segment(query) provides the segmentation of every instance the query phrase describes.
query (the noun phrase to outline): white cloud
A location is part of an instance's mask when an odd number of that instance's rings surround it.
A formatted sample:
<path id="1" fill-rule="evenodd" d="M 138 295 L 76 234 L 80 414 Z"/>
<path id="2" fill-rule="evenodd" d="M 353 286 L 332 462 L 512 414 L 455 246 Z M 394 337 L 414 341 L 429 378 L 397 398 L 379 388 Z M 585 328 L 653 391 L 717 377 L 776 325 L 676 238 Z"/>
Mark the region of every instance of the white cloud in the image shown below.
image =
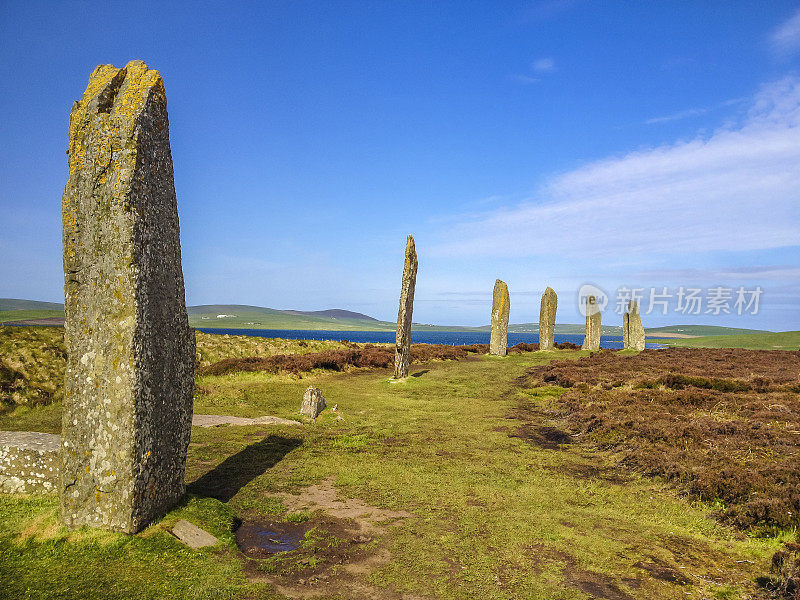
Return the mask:
<path id="1" fill-rule="evenodd" d="M 643 122 L 646 124 L 657 124 L 698 116 L 707 113 L 709 109 L 703 108 L 695 108 L 686 110 L 666 116 L 651 118 Z"/>
<path id="2" fill-rule="evenodd" d="M 519 83 L 526 85 L 528 85 L 540 82 L 542 80 L 539 78 L 533 77 L 526 75 L 518 75 L 513 75 L 513 79 Z"/>
<path id="3" fill-rule="evenodd" d="M 736 266 L 713 268 L 659 269 L 642 270 L 634 276 L 651 280 L 672 281 L 698 281 L 733 282 L 746 283 L 750 281 L 778 281 L 782 282 L 791 281 L 800 282 L 800 266 L 788 265 L 757 265 L 755 266 Z"/>
<path id="4" fill-rule="evenodd" d="M 800 245 L 800 78 L 789 77 L 763 87 L 753 100 L 744 122 L 721 129 L 708 136 L 598 161 L 551 179 L 535 198 L 514 206 L 463 218 L 443 234 L 435 252 L 448 256 L 511 256 L 556 255 L 587 258 L 602 257 L 630 258 L 632 262 L 643 256 L 686 254 L 710 251 L 757 250 Z"/>
<path id="5" fill-rule="evenodd" d="M 531 68 L 536 72 L 542 73 L 553 72 L 555 69 L 555 62 L 553 58 L 548 57 L 544 57 L 536 60 L 531 64 Z"/>
<path id="6" fill-rule="evenodd" d="M 770 37 L 770 41 L 773 48 L 780 53 L 786 54 L 791 53 L 800 49 L 800 9 L 792 17 L 777 28 Z"/>

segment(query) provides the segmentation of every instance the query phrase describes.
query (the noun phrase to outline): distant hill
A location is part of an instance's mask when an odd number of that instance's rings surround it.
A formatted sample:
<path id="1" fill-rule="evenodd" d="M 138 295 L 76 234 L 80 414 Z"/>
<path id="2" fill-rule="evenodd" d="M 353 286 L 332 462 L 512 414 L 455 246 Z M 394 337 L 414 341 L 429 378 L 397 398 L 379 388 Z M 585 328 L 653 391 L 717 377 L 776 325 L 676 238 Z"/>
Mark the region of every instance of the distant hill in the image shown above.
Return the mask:
<path id="1" fill-rule="evenodd" d="M 7 298 L 0 298 L 0 311 L 5 311 L 24 310 L 28 311 L 37 310 L 59 310 L 63 311 L 64 306 L 63 303 L 43 302 L 30 300 Z"/>
<path id="2" fill-rule="evenodd" d="M 723 335 L 700 337 L 689 339 L 672 339 L 658 340 L 659 342 L 672 347 L 701 348 L 734 348 L 780 350 L 800 350 L 800 331 L 787 331 L 789 332 Z"/>
<path id="3" fill-rule="evenodd" d="M 649 335 L 653 335 L 661 333 L 674 333 L 683 335 L 698 336 L 712 336 L 733 335 L 754 334 L 773 333 L 765 330 L 758 330 L 706 325 L 673 325 L 654 328 L 647 328 L 645 332 Z"/>
<path id="4" fill-rule="evenodd" d="M 0 298 L 0 324 L 11 322 L 17 323 L 21 322 L 32 325 L 59 325 L 63 324 L 63 304 L 48 302 L 42 302 L 22 299 Z"/>
<path id="5" fill-rule="evenodd" d="M 246 305 L 202 305 L 189 307 L 190 324 L 195 327 L 205 328 L 254 329 L 280 329 L 350 331 L 394 331 L 397 323 L 381 321 L 365 314 L 339 309 L 332 309 L 317 311 L 282 310 Z M 414 323 L 413 328 L 417 330 L 432 331 L 476 331 L 476 328 L 453 326 L 437 326 Z"/>
<path id="6" fill-rule="evenodd" d="M 397 323 L 382 321 L 362 313 L 341 309 L 331 309 L 315 311 L 282 310 L 250 305 L 237 305 L 218 304 L 187 307 L 190 325 L 203 328 L 256 329 L 278 329 L 350 331 L 394 331 Z M 63 324 L 63 305 L 58 303 L 6 298 L 0 298 L 0 323 L 55 324 Z M 673 325 L 646 329 L 648 336 L 675 334 L 679 336 L 716 336 L 770 333 L 766 331 L 705 325 Z M 479 327 L 436 325 L 413 323 L 414 331 L 440 331 L 487 332 L 491 330 L 489 325 Z M 555 325 L 555 334 L 582 335 L 585 327 L 583 323 L 575 324 L 560 323 Z M 509 333 L 538 333 L 538 322 L 509 324 Z M 618 336 L 622 334 L 622 327 L 603 325 L 601 335 Z"/>
<path id="7" fill-rule="evenodd" d="M 379 320 L 364 314 L 342 309 L 327 309 L 329 310 L 311 311 L 298 311 L 290 310 L 282 311 L 287 313 L 315 317 L 327 317 L 335 319 L 352 319 L 368 321 L 380 322 Z"/>

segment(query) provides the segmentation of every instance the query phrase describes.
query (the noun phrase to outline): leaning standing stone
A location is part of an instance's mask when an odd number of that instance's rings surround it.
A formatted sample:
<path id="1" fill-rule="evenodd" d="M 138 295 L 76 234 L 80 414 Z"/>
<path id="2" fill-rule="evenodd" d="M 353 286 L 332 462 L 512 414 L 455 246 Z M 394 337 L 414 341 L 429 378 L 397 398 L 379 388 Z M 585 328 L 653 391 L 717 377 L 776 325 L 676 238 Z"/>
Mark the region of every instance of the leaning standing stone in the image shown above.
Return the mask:
<path id="1" fill-rule="evenodd" d="M 134 533 L 167 511 L 185 494 L 184 471 L 191 424 L 196 340 L 188 324 L 184 293 L 177 208 L 164 85 L 159 73 L 138 60 L 121 69 L 108 65 L 97 66 L 82 97 L 72 108 L 69 127 L 69 177 L 63 196 L 63 260 L 64 264 L 67 364 L 62 433 L 60 483 L 61 518 L 68 527 L 88 526 Z"/>
<path id="2" fill-rule="evenodd" d="M 539 326 L 539 350 L 552 350 L 554 347 L 554 337 L 555 321 L 557 306 L 557 294 L 552 288 L 547 287 L 541 298 Z"/>
<path id="3" fill-rule="evenodd" d="M 586 306 L 586 332 L 583 344 L 581 349 L 593 351 L 598 351 L 600 347 L 601 329 L 601 313 L 597 304 L 595 296 L 592 295 L 587 297 Z"/>
<path id="4" fill-rule="evenodd" d="M 407 241 L 397 324 L 395 362 L 395 379 L 402 379 L 408 377 L 410 358 L 410 347 L 413 305 L 416 278 L 418 263 L 413 236 L 409 235 Z"/>
<path id="5" fill-rule="evenodd" d="M 642 323 L 638 302 L 634 300 L 629 301 L 627 312 L 623 316 L 623 340 L 624 348 L 628 348 L 640 351 L 645 349 L 645 339 L 646 335 Z"/>
<path id="6" fill-rule="evenodd" d="M 313 386 L 309 386 L 304 394 L 300 412 L 300 414 L 308 417 L 315 420 L 319 414 L 326 408 L 326 402 L 321 390 Z"/>
<path id="7" fill-rule="evenodd" d="M 510 305 L 509 294 L 507 284 L 501 280 L 497 279 L 495 283 L 493 294 L 493 301 L 491 321 L 490 354 L 504 357 L 507 353 L 507 339 Z"/>

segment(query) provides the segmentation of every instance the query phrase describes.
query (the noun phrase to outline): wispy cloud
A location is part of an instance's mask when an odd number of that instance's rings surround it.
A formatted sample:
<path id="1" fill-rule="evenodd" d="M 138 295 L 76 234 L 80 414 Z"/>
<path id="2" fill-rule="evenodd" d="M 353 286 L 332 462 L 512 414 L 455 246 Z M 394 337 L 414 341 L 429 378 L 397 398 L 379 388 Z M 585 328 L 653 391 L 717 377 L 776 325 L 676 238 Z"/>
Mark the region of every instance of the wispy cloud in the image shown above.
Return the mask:
<path id="1" fill-rule="evenodd" d="M 701 115 L 706 114 L 709 110 L 706 108 L 695 108 L 682 111 L 669 115 L 647 119 L 644 123 L 649 125 L 652 124 L 657 124 L 679 120 Z"/>
<path id="2" fill-rule="evenodd" d="M 771 35 L 769 40 L 774 50 L 782 54 L 788 54 L 800 50 L 800 9 L 792 17 L 778 27 Z"/>
<path id="3" fill-rule="evenodd" d="M 512 77 L 516 82 L 521 84 L 528 85 L 540 82 L 541 80 L 540 78 L 534 77 L 527 75 L 523 75 L 517 74 Z"/>
<path id="4" fill-rule="evenodd" d="M 525 74 L 514 74 L 512 77 L 516 82 L 524 85 L 528 85 L 538 83 L 541 81 L 541 76 L 555 71 L 556 67 L 554 59 L 550 57 L 543 57 L 533 61 L 530 66 L 530 69 L 535 75 Z"/>
<path id="5" fill-rule="evenodd" d="M 715 110 L 732 106 L 748 101 L 750 99 L 744 98 L 733 98 L 710 107 L 698 107 L 677 112 L 669 115 L 656 117 L 645 120 L 644 123 L 648 125 L 665 123 L 689 118 L 704 115 Z"/>
<path id="6" fill-rule="evenodd" d="M 756 250 L 800 245 L 800 119 L 800 78 L 788 77 L 766 86 L 753 98 L 747 115 L 738 125 L 725 127 L 708 136 L 598 161 L 554 178 L 533 199 L 516 205 L 465 218 L 442 233 L 435 252 L 448 256 L 512 256 L 557 255 L 588 259 L 650 256 L 725 250 Z"/>
<path id="7" fill-rule="evenodd" d="M 738 282 L 745 283 L 751 281 L 777 281 L 781 282 L 792 281 L 800 283 L 800 266 L 788 265 L 756 265 L 754 266 L 735 266 L 714 268 L 662 269 L 647 269 L 635 273 L 635 277 L 650 280 L 655 280 L 667 282 L 713 281 L 720 282 Z"/>
<path id="8" fill-rule="evenodd" d="M 531 68 L 536 72 L 541 73 L 547 73 L 555 71 L 555 62 L 553 58 L 549 57 L 544 57 L 536 60 L 531 64 Z"/>

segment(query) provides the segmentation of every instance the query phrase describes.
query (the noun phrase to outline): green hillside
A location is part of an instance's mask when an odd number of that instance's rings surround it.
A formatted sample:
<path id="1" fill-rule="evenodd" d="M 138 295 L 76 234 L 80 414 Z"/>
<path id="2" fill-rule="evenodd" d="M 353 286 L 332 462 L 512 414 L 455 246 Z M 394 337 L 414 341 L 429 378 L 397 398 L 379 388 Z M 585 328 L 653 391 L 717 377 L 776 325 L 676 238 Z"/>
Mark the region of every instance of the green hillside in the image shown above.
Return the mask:
<path id="1" fill-rule="evenodd" d="M 6 298 L 0 298 L 0 312 L 11 311 L 31 311 L 54 310 L 63 312 L 63 303 L 44 302 L 20 299 Z"/>
<path id="2" fill-rule="evenodd" d="M 260 329 L 328 330 L 333 331 L 395 331 L 396 323 L 377 320 L 370 316 L 340 309 L 333 309 L 322 311 L 307 311 L 281 310 L 245 305 L 201 305 L 188 308 L 190 325 L 203 328 Z M 439 326 L 414 323 L 413 328 L 418 331 L 473 331 L 477 328 L 453 326 Z"/>
<path id="3" fill-rule="evenodd" d="M 281 310 L 248 305 L 217 304 L 192 306 L 188 308 L 190 326 L 213 329 L 275 329 L 347 331 L 394 331 L 397 323 L 378 320 L 368 315 L 342 309 L 331 309 L 315 311 Z M 0 298 L 0 323 L 63 317 L 63 304 L 6 298 Z M 646 329 L 648 336 L 659 334 L 676 334 L 692 336 L 723 336 L 770 333 L 765 331 L 704 325 L 673 325 Z M 414 331 L 451 332 L 490 332 L 490 325 L 475 327 L 451 325 L 436 325 L 413 323 Z M 555 333 L 565 335 L 582 335 L 586 329 L 584 324 L 561 323 L 555 325 Z M 538 333 L 538 322 L 509 324 L 509 333 Z M 618 326 L 603 325 L 602 336 L 622 336 L 622 328 Z"/>
<path id="4" fill-rule="evenodd" d="M 657 339 L 649 340 L 673 347 L 702 348 L 727 348 L 796 350 L 800 349 L 800 331 L 788 331 L 790 332 L 746 334 L 710 336 L 688 339 Z"/>
<path id="5" fill-rule="evenodd" d="M 660 333 L 675 333 L 694 336 L 721 336 L 751 334 L 771 333 L 770 331 L 727 327 L 704 325 L 671 325 L 654 328 L 647 328 L 645 332 L 649 335 Z"/>

